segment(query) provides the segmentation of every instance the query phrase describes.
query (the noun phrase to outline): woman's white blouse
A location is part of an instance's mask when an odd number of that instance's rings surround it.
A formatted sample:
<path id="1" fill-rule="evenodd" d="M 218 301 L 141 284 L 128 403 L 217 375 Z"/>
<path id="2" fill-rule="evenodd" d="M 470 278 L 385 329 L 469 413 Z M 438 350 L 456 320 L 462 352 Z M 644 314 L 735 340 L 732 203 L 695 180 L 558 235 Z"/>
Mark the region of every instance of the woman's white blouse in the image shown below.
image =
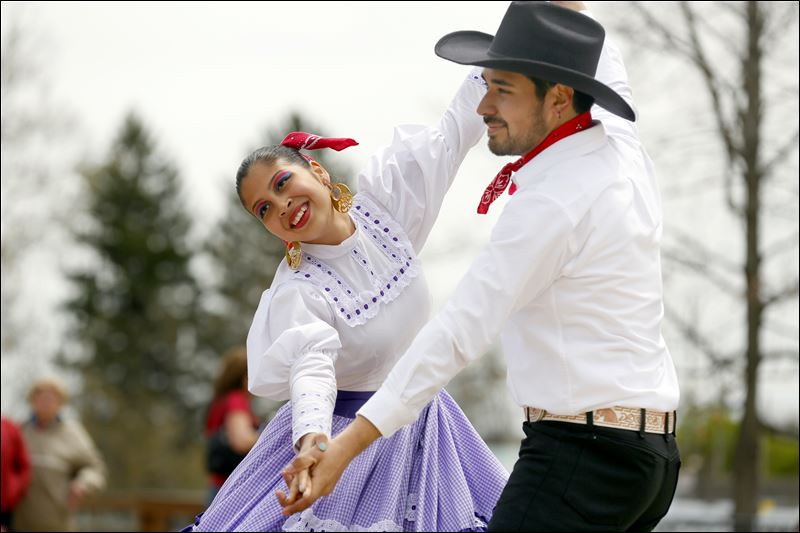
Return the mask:
<path id="1" fill-rule="evenodd" d="M 298 271 L 291 270 L 284 260 L 280 265 L 270 288 L 263 293 L 247 338 L 249 390 L 254 394 L 276 400 L 291 399 L 293 408 L 293 442 L 311 431 L 329 434 L 337 389 L 355 391 L 375 391 L 430 315 L 430 295 L 417 258 L 437 216 L 444 197 L 465 155 L 481 138 L 485 128 L 476 108 L 486 89 L 478 68 L 472 70 L 436 127 L 402 126 L 395 128 L 392 143 L 375 154 L 358 177 L 358 190 L 350 214 L 357 230 L 341 244 L 333 246 L 302 243 L 303 261 Z"/>

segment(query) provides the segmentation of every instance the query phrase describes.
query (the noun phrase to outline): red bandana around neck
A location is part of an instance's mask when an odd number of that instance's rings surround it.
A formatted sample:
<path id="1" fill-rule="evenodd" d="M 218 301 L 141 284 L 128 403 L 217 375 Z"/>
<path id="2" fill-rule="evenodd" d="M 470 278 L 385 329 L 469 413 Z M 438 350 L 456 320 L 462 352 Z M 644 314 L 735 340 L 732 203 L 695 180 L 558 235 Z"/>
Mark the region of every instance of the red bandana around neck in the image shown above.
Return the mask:
<path id="1" fill-rule="evenodd" d="M 512 173 L 517 171 L 537 155 L 550 146 L 562 139 L 591 127 L 592 123 L 591 115 L 588 111 L 577 116 L 555 129 L 539 144 L 529 152 L 519 159 L 505 165 L 486 189 L 477 208 L 478 214 L 486 214 L 490 206 L 508 187 Z M 512 183 L 508 193 L 513 195 L 516 191 L 516 185 Z"/>

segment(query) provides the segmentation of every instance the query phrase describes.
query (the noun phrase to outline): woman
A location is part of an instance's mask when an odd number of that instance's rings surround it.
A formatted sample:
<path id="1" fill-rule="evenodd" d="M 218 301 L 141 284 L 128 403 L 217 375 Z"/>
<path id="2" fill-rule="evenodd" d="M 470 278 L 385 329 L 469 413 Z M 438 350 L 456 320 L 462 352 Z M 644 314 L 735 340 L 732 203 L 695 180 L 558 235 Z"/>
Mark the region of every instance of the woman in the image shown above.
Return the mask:
<path id="1" fill-rule="evenodd" d="M 27 490 L 31 477 L 31 467 L 29 455 L 19 427 L 11 420 L 2 415 L 1 424 L 2 430 L 0 437 L 2 442 L 0 460 L 1 469 L 0 484 L 2 488 L 0 492 L 0 531 L 14 531 L 13 514 L 15 508 Z"/>
<path id="2" fill-rule="evenodd" d="M 226 479 L 255 443 L 258 438 L 258 422 L 252 412 L 247 387 L 247 359 L 245 347 L 230 348 L 223 358 L 220 371 L 214 383 L 214 395 L 207 414 L 205 428 L 205 435 L 208 440 L 207 466 L 210 476 L 210 503 Z"/>
<path id="3" fill-rule="evenodd" d="M 300 153 L 299 149 L 333 148 L 339 150 L 357 143 L 349 139 L 325 139 L 295 131 L 281 145 L 259 149 L 243 161 L 237 174 L 237 188 L 243 206 L 273 234 L 287 243 L 287 260 L 280 264 L 270 289 L 264 292 L 248 336 L 249 389 L 255 394 L 274 399 L 290 399 L 264 431 L 255 447 L 229 478 L 207 511 L 196 521 L 196 530 L 308 530 L 455 531 L 484 530 L 508 475 L 452 399 L 443 391 L 428 405 L 416 422 L 386 439 L 379 439 L 349 467 L 335 491 L 302 513 L 286 518 L 276 497 L 292 500 L 307 488 L 308 478 L 283 479 L 281 470 L 296 454 L 341 431 L 378 386 L 428 318 L 430 307 L 429 292 L 417 258 L 435 220 L 445 194 L 465 154 L 481 137 L 485 126 L 474 111 L 485 90 L 479 71 L 472 71 L 436 128 L 398 126 L 391 145 L 375 154 L 358 177 L 359 194 L 352 197 L 346 187 L 332 183 L 328 172 L 319 164 Z"/>
<path id="4" fill-rule="evenodd" d="M 15 529 L 22 531 L 75 531 L 74 514 L 85 495 L 102 490 L 106 482 L 106 467 L 93 441 L 81 424 L 76 419 L 62 418 L 61 411 L 68 398 L 66 389 L 59 379 L 47 377 L 34 382 L 28 397 L 33 413 L 32 418 L 22 426 L 23 436 L 29 452 L 32 466 L 32 478 L 27 492 L 14 513 Z"/>

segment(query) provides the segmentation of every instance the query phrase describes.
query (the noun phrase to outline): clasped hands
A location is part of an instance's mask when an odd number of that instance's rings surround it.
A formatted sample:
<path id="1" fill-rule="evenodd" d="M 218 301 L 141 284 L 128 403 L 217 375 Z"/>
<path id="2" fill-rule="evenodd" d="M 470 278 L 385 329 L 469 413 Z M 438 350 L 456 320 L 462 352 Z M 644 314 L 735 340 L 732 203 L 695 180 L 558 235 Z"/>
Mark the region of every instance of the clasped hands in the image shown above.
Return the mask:
<path id="1" fill-rule="evenodd" d="M 275 492 L 280 504 L 284 509 L 282 513 L 286 516 L 302 511 L 311 506 L 317 499 L 330 493 L 333 489 L 349 461 L 340 444 L 334 439 L 329 439 L 324 433 L 310 433 L 303 436 L 300 441 L 300 449 L 297 455 L 281 472 L 289 490 L 287 495 L 282 489 Z"/>
<path id="2" fill-rule="evenodd" d="M 289 490 L 288 495 L 279 489 L 276 494 L 286 516 L 305 510 L 321 497 L 330 494 L 344 471 L 352 460 L 382 435 L 377 427 L 363 416 L 356 416 L 355 420 L 332 440 L 322 433 L 309 433 L 300 439 L 300 451 L 293 461 L 282 472 Z"/>

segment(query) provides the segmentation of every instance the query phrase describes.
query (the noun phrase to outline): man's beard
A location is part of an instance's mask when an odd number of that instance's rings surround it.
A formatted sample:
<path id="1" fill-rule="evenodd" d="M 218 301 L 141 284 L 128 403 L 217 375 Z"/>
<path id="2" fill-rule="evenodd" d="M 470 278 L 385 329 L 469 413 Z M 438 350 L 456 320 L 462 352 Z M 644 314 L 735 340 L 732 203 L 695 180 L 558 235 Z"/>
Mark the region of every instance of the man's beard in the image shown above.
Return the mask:
<path id="1" fill-rule="evenodd" d="M 495 155 L 501 156 L 514 155 L 523 155 L 530 151 L 544 139 L 547 133 L 544 124 L 544 119 L 540 110 L 539 115 L 534 117 L 530 129 L 525 132 L 524 135 L 517 137 L 512 137 L 509 132 L 507 124 L 503 123 L 507 136 L 503 141 L 495 137 L 490 137 L 488 141 L 488 146 L 491 152 Z M 483 120 L 488 123 L 494 121 L 485 119 Z"/>
<path id="2" fill-rule="evenodd" d="M 509 137 L 502 141 L 501 141 L 496 138 L 489 138 L 488 143 L 488 147 L 493 154 L 498 156 L 519 155 L 526 153 L 526 151 L 519 141 Z"/>

